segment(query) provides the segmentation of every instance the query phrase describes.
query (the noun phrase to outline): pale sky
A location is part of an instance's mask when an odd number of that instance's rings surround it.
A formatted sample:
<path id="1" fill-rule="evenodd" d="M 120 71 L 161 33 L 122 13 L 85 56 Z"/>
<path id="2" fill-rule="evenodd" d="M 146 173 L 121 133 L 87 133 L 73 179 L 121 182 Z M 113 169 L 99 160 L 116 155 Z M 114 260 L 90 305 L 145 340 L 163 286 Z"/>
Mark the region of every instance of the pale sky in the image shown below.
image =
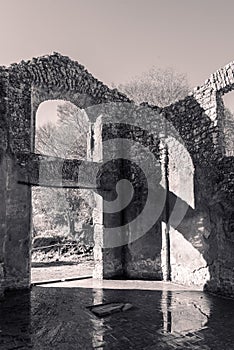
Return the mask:
<path id="1" fill-rule="evenodd" d="M 0 40 L 1 46 L 0 65 L 5 65 L 56 51 L 80 62 L 97 78 L 107 84 L 124 82 L 137 75 L 147 70 L 154 65 L 161 68 L 172 66 L 179 72 L 186 73 L 192 87 L 203 83 L 213 72 L 234 59 L 233 27 L 234 19 L 234 0 L 228 0 L 62 0 L 0 0 Z"/>

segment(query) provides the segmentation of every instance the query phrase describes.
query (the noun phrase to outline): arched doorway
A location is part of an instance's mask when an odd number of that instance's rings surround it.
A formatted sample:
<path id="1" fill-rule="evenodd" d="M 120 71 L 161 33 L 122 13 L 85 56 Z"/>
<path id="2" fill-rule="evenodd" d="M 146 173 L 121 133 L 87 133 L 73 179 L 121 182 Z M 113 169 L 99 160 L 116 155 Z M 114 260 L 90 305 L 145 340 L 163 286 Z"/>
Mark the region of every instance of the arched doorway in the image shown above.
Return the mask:
<path id="1" fill-rule="evenodd" d="M 38 283 L 47 280 L 61 279 L 78 277 L 81 275 L 92 275 L 93 265 L 93 249 L 94 241 L 93 234 L 92 213 L 94 205 L 94 200 L 92 191 L 87 189 L 77 188 L 60 188 L 54 187 L 52 183 L 50 187 L 36 186 L 32 186 L 32 261 L 31 276 L 32 283 Z M 70 160 L 68 159 L 86 160 L 87 156 L 87 135 L 89 131 L 89 121 L 85 111 L 80 109 L 70 102 L 62 100 L 48 100 L 41 103 L 38 107 L 36 112 L 35 129 L 33 152 L 41 155 Z"/>

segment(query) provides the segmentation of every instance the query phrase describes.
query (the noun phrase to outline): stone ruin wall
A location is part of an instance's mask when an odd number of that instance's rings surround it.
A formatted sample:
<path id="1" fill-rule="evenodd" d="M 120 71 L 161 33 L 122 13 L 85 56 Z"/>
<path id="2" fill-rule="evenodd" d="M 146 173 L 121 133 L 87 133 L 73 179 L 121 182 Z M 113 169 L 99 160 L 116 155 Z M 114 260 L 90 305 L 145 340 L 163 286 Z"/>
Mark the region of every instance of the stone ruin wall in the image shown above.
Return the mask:
<path id="1" fill-rule="evenodd" d="M 205 289 L 228 295 L 233 295 L 233 255 L 232 251 L 233 213 L 233 160 L 225 155 L 222 130 L 222 94 L 232 90 L 232 81 L 222 80 L 223 72 L 229 71 L 229 75 L 234 66 L 228 65 L 221 73 L 217 72 L 202 86 L 197 88 L 185 99 L 163 109 L 148 106 L 167 118 L 176 127 L 183 139 L 186 149 L 182 148 L 177 144 L 173 145 L 169 151 L 168 175 L 170 192 L 187 201 L 191 206 L 178 228 L 170 226 L 171 262 L 171 277 L 172 281 L 188 285 L 194 284 L 207 287 Z M 109 278 L 119 274 L 129 278 L 156 279 L 160 280 L 164 278 L 162 250 L 163 225 L 158 223 L 148 233 L 136 241 L 121 248 L 106 250 L 104 257 L 104 276 Z M 132 138 L 137 139 L 144 144 L 145 130 L 137 130 Z M 141 206 L 143 195 L 143 190 L 135 200 L 135 210 Z M 113 134 L 112 128 L 104 132 L 103 140 Z M 126 126 L 119 133 L 119 137 L 127 137 Z M 170 199 L 171 211 L 174 205 L 173 195 Z M 155 157 L 160 151 L 155 144 Z M 124 215 L 131 218 L 132 214 L 130 210 Z M 118 130 L 113 132 L 118 135 Z M 150 120 L 144 122 L 150 124 Z M 135 169 L 131 169 L 131 174 Z"/>
<path id="2" fill-rule="evenodd" d="M 92 105 L 114 100 L 119 101 L 129 100 L 115 90 L 111 90 L 92 76 L 79 64 L 58 54 L 54 55 L 36 58 L 31 61 L 12 65 L 8 68 L 1 67 L 0 74 L 0 110 L 1 116 L 0 123 L 1 183 L 0 189 L 1 205 L 0 228 L 1 226 L 0 245 L 0 277 L 2 289 L 26 288 L 30 286 L 30 250 L 31 194 L 30 187 L 18 183 L 20 172 L 16 164 L 20 163 L 23 167 L 27 162 L 28 154 L 33 152 L 33 142 L 35 131 L 35 119 L 36 111 L 40 103 L 46 100 L 65 99 L 72 102 L 80 108 L 84 108 Z"/>
<path id="3" fill-rule="evenodd" d="M 234 89 L 234 62 L 213 74 L 202 86 L 197 88 L 185 99 L 163 109 L 146 105 L 150 109 L 160 114 L 173 124 L 180 134 L 186 147 L 182 149 L 176 144 L 169 149 L 168 175 L 170 192 L 169 201 L 169 209 L 173 208 L 175 195 L 189 202 L 190 208 L 179 227 L 170 227 L 171 263 L 171 277 L 173 281 L 185 284 L 205 285 L 208 290 L 234 297 L 234 257 L 233 252 L 234 246 L 233 216 L 234 198 L 233 194 L 234 174 L 233 157 L 225 157 L 222 129 L 222 95 Z M 17 183 L 20 173 L 18 163 L 23 168 L 27 162 L 27 154 L 33 151 L 33 141 L 35 130 L 35 112 L 41 102 L 51 99 L 64 99 L 72 102 L 81 108 L 108 102 L 129 102 L 128 98 L 114 90 L 110 89 L 94 78 L 82 66 L 66 57 L 56 54 L 13 65 L 8 68 L 0 67 L 0 142 L 1 162 L 0 193 L 1 197 L 0 216 L 0 285 L 2 289 L 27 288 L 30 284 L 30 241 L 31 195 L 30 187 Z M 145 235 L 135 242 L 113 249 L 101 249 L 104 222 L 121 221 L 122 217 L 108 218 L 108 216 L 101 217 L 99 212 L 94 219 L 95 225 L 95 242 L 96 276 L 106 278 L 121 275 L 131 278 L 164 279 L 162 255 L 163 218 Z M 100 161 L 102 157 L 101 142 L 113 134 L 126 136 L 126 127 L 118 126 L 113 132 L 113 126 L 93 124 L 96 145 L 90 157 L 90 161 Z M 145 187 L 139 188 L 134 199 L 133 207 L 125 213 L 125 218 L 131 220 L 132 211 L 142 203 Z M 129 129 L 127 137 L 147 143 L 145 131 Z M 116 179 L 120 172 L 134 173 L 134 167 L 118 167 Z M 161 156 L 158 144 L 149 145 L 155 147 L 155 157 Z M 186 187 L 180 186 L 181 176 L 184 182 L 192 185 Z M 102 208 L 100 196 L 96 205 Z M 178 160 L 177 146 L 181 154 Z M 128 151 L 134 152 L 134 148 Z"/>
<path id="4" fill-rule="evenodd" d="M 196 210 L 190 210 L 181 224 L 178 231 L 171 227 L 171 276 L 173 281 L 186 284 L 207 285 L 208 289 L 217 291 L 227 289 L 226 294 L 233 294 L 231 285 L 226 278 L 227 287 L 219 286 L 222 279 L 220 270 L 233 265 L 230 243 L 226 242 L 229 247 L 230 252 L 228 264 L 224 264 L 222 258 L 226 261 L 225 248 L 221 254 L 220 237 L 224 237 L 223 228 L 228 225 L 221 222 L 225 216 L 230 228 L 232 212 L 225 214 L 227 207 L 232 210 L 232 162 L 224 156 L 221 128 L 220 112 L 218 103 L 221 97 L 220 84 L 212 76 L 203 87 L 195 89 L 193 93 L 184 100 L 162 110 L 156 109 L 175 125 L 182 135 L 187 149 L 180 157 L 178 163 L 178 154 L 175 149 L 171 154 L 169 165 L 169 178 L 171 192 L 178 191 L 178 182 L 181 178 L 176 178 L 179 172 L 184 172 L 184 183 L 191 183 L 191 174 L 194 185 L 186 189 L 182 187 L 177 195 L 187 198 L 193 197 Z M 136 241 L 121 248 L 106 249 L 104 254 L 100 253 L 103 268 L 102 272 L 106 279 L 120 274 L 128 278 L 163 279 L 162 255 L 161 251 L 162 229 L 161 225 L 155 226 L 143 237 Z M 102 141 L 114 134 L 118 136 L 127 137 L 126 126 L 120 132 L 107 127 L 104 128 Z M 138 130 L 132 138 L 144 143 L 145 131 Z M 139 197 L 135 199 L 135 209 L 141 206 L 143 193 L 139 193 Z M 133 214 L 126 212 L 125 217 Z M 230 269 L 228 275 L 233 276 Z M 223 182 L 219 182 L 222 177 Z"/>

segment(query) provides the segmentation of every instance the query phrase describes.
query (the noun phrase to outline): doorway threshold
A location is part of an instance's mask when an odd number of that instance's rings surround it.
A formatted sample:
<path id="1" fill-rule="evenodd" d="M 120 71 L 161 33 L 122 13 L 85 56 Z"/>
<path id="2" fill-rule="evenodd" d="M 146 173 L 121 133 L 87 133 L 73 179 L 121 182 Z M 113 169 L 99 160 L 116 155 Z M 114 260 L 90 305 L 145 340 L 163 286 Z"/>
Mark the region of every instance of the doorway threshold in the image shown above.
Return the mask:
<path id="1" fill-rule="evenodd" d="M 66 278 L 52 279 L 48 280 L 36 281 L 32 283 L 31 282 L 31 286 L 36 286 L 40 285 L 56 283 L 64 282 L 75 281 L 77 280 L 90 279 L 94 277 L 91 275 L 83 275 L 85 276 L 70 277 Z"/>

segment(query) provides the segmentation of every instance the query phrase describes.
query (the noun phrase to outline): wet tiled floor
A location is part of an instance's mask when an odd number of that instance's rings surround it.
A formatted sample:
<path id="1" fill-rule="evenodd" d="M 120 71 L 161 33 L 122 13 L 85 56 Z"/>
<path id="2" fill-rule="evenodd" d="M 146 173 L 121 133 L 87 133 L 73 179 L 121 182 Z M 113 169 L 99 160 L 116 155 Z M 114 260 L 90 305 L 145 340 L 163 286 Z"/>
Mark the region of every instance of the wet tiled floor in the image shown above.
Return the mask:
<path id="1" fill-rule="evenodd" d="M 215 350 L 234 349 L 234 301 L 209 295 L 197 290 L 191 290 L 175 285 L 155 282 L 119 281 L 106 281 L 102 283 L 92 280 L 77 281 L 33 287 L 31 292 L 11 293 L 0 304 L 0 350 L 19 349 L 49 350 L 54 349 L 62 350 L 85 349 L 160 349 L 206 349 Z M 131 303 L 134 307 L 130 310 L 102 318 L 95 317 L 87 307 L 93 304 L 107 303 L 108 302 L 116 302 Z"/>

